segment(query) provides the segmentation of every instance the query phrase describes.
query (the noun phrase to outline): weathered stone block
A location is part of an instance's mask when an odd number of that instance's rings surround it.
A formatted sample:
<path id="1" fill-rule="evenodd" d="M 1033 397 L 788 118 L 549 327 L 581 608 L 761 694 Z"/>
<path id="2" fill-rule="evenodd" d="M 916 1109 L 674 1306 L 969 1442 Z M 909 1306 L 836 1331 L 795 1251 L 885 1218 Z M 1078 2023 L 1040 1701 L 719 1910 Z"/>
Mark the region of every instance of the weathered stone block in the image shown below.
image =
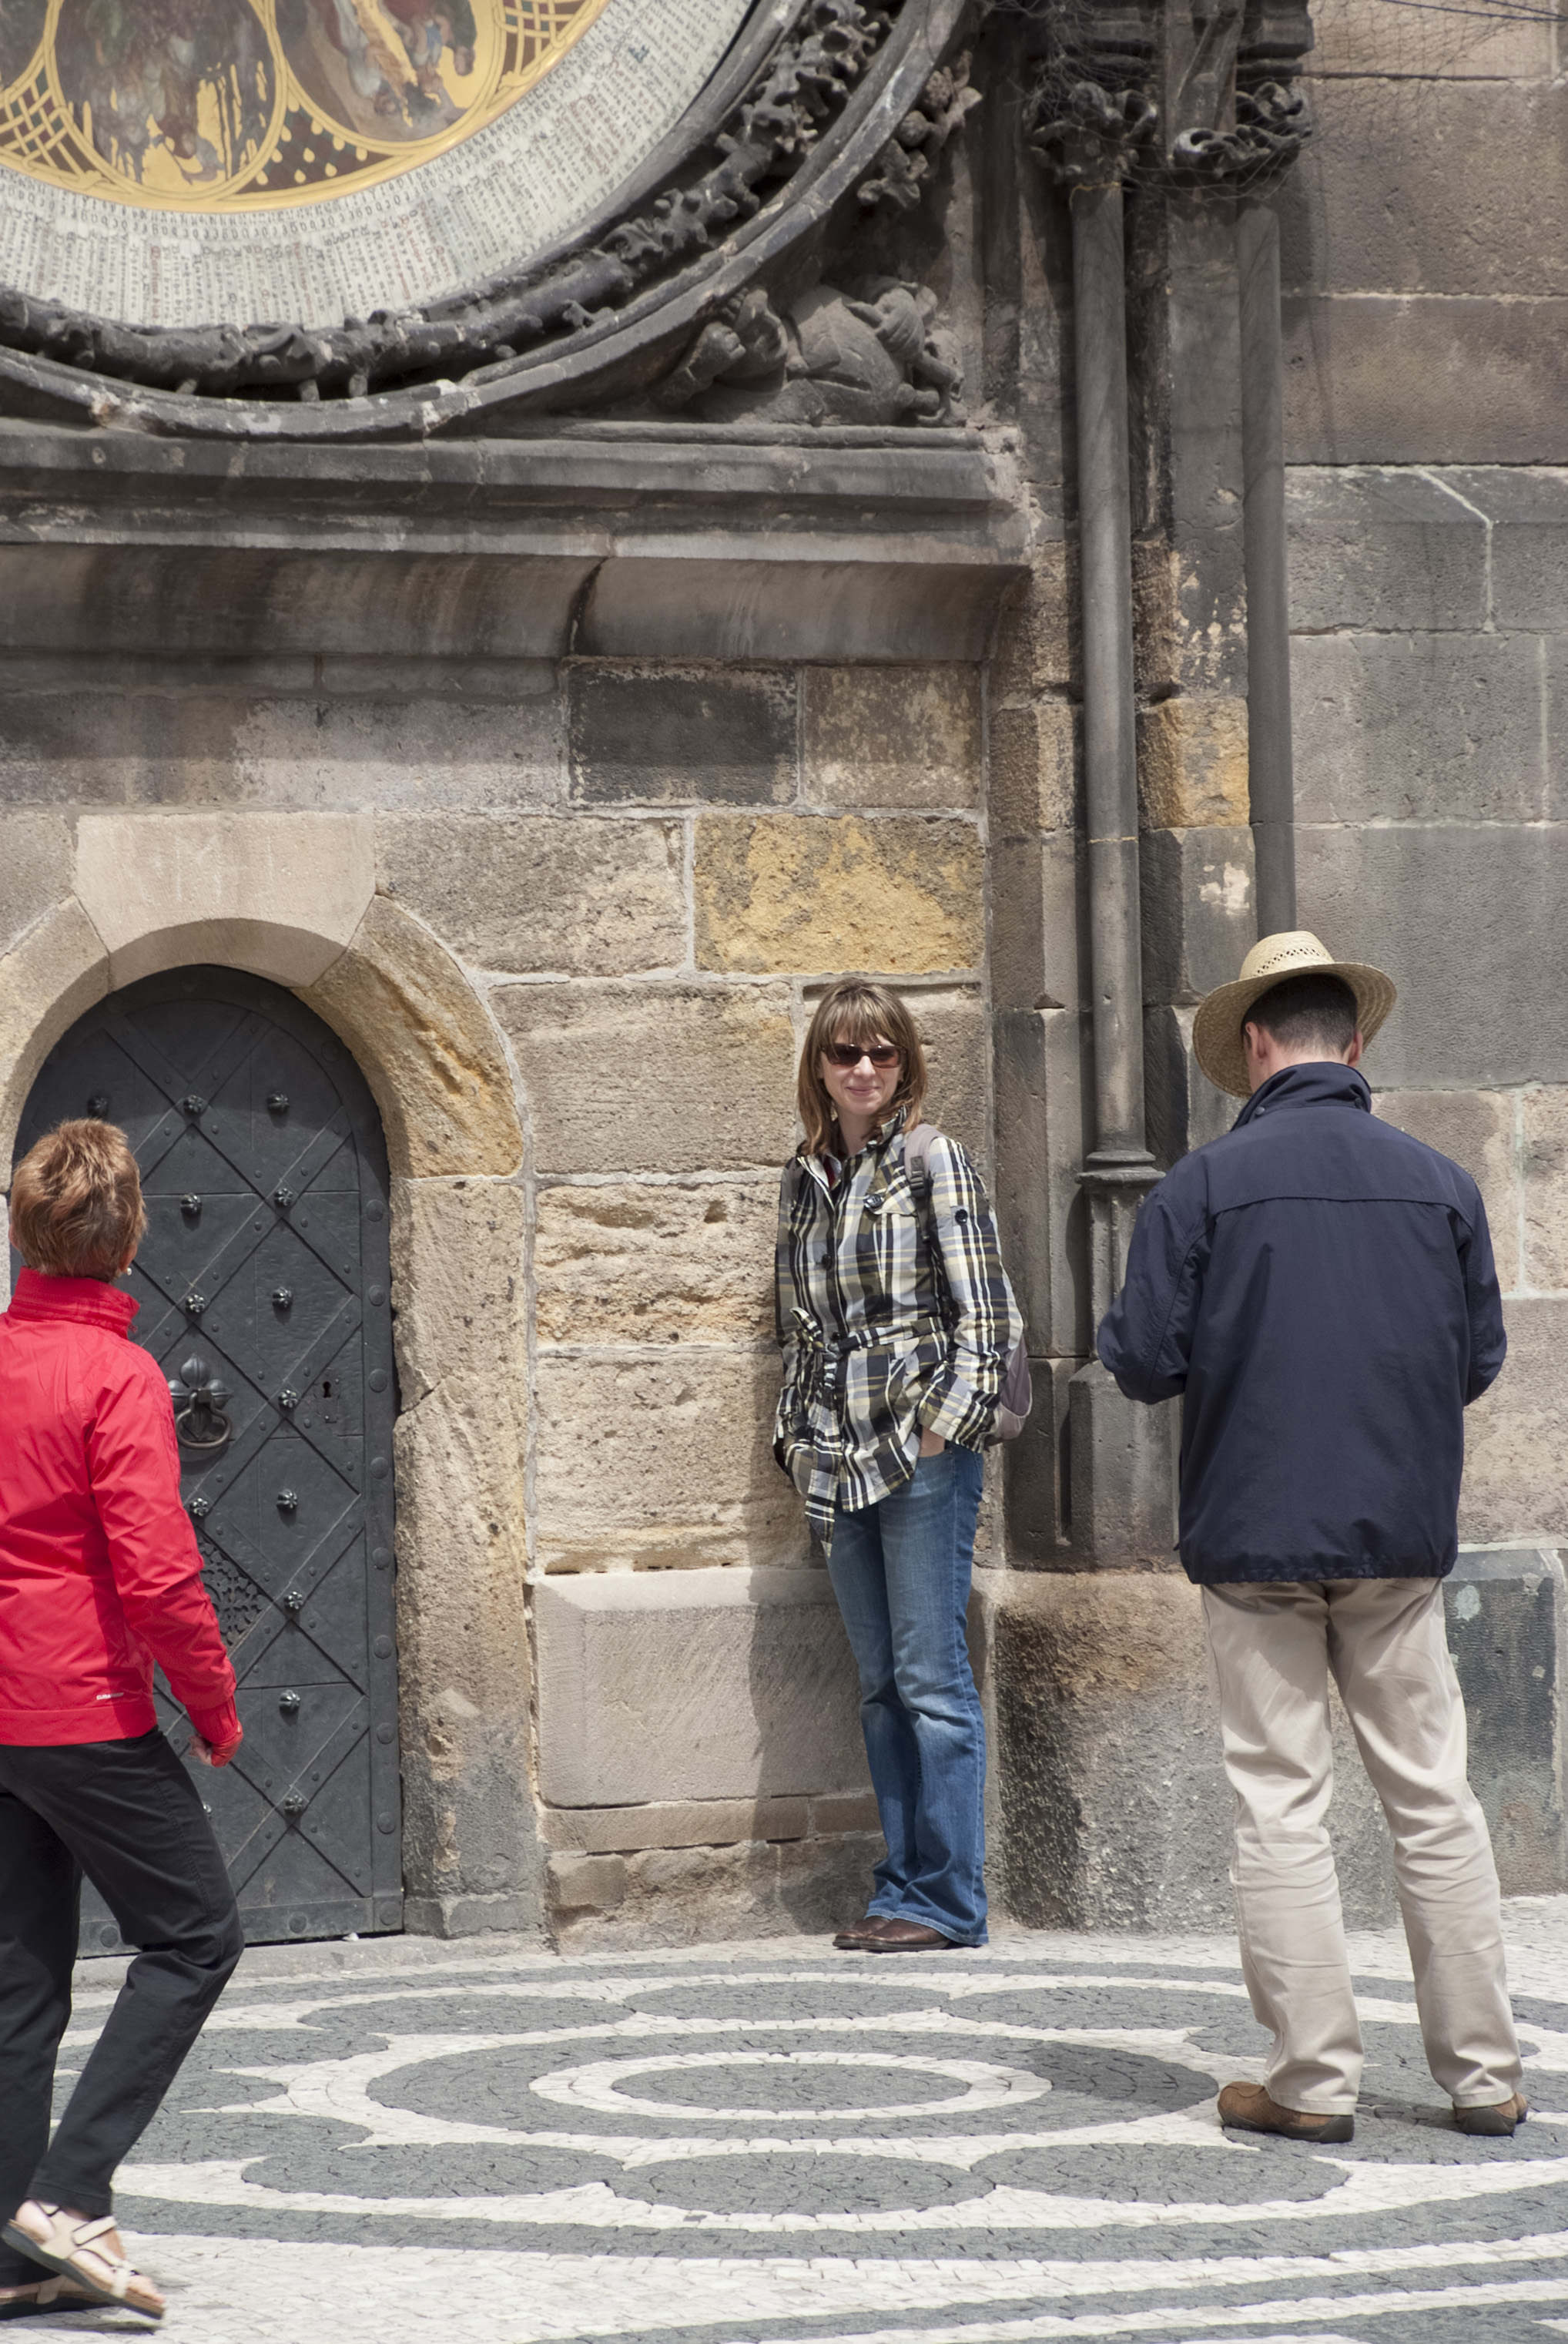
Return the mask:
<path id="1" fill-rule="evenodd" d="M 613 1912 L 624 1900 L 628 1880 L 628 1867 L 618 1854 L 551 1854 L 547 1862 L 547 1893 L 552 1915 Z"/>
<path id="2" fill-rule="evenodd" d="M 0 1160 L 9 1166 L 13 1140 L 32 1082 L 48 1052 L 74 1021 L 109 990 L 108 956 L 96 930 L 73 895 L 35 922 L 13 951 L 0 960 Z"/>
<path id="3" fill-rule="evenodd" d="M 1035 1406 L 1022 1433 L 1003 1450 L 1003 1497 L 1008 1564 L 1014 1569 L 1059 1569 L 1070 1567 L 1073 1560 L 1069 1547 L 1067 1426 L 1071 1379 L 1082 1360 L 1034 1357 L 1030 1361 Z"/>
<path id="4" fill-rule="evenodd" d="M 678 1847 L 727 1845 L 753 1841 L 800 1839 L 810 1831 L 863 1829 L 876 1826 L 875 1802 L 869 1793 L 825 1801 L 779 1797 L 752 1800 L 657 1801 L 628 1807 L 544 1808 L 539 1818 L 542 1835 L 550 1847 L 589 1854 Z M 817 1818 L 819 1810 L 843 1811 L 844 1819 L 826 1823 Z"/>
<path id="5" fill-rule="evenodd" d="M 1568 292 L 1568 243 L 1561 226 L 1568 217 L 1568 96 L 1558 84 L 1443 82 L 1408 71 L 1376 86 L 1376 135 L 1368 136 L 1368 86 L 1359 81 L 1322 80 L 1312 94 L 1317 133 L 1292 175 L 1282 223 L 1282 277 L 1289 288 L 1439 295 L 1539 295 Z"/>
<path id="6" fill-rule="evenodd" d="M 977 990 L 955 988 L 915 994 L 910 998 L 924 1044 L 930 1083 L 925 1116 L 964 1145 L 984 1170 L 990 1159 L 987 1026 L 983 1002 Z"/>
<path id="7" fill-rule="evenodd" d="M 1384 634 L 1297 637 L 1292 661 L 1298 817 L 1304 822 L 1412 821 L 1463 817 L 1492 822 L 1539 820 L 1547 809 L 1540 650 L 1533 641 L 1507 636 L 1407 636 Z"/>
<path id="8" fill-rule="evenodd" d="M 1070 686 L 1078 675 L 1081 616 L 1075 559 L 1066 544 L 1058 540 L 1040 544 L 1034 552 L 1031 572 L 1015 589 L 1000 613 L 991 666 L 991 688 L 994 695 L 1029 694 L 1055 686 Z"/>
<path id="9" fill-rule="evenodd" d="M 538 1331 L 540 1341 L 578 1344 L 730 1343 L 766 1340 L 773 1334 L 773 1258 L 779 1194 L 775 1177 L 654 1186 L 628 1183 L 545 1188 L 538 1197 L 534 1255 Z"/>
<path id="10" fill-rule="evenodd" d="M 558 669 L 551 661 L 521 657 L 503 660 L 419 657 L 389 658 L 369 654 L 324 658 L 313 675 L 307 666 L 306 691 L 315 686 L 330 694 L 364 698 L 373 694 L 445 696 L 472 701 L 488 700 L 507 704 L 552 696 L 557 687 Z"/>
<path id="11" fill-rule="evenodd" d="M 396 1433 L 405 1868 L 409 1891 L 453 1926 L 447 1908 L 454 1897 L 537 1894 L 539 1864 L 528 1778 L 530 1667 L 525 1604 L 523 1423 L 515 1395 L 487 1375 L 447 1374 L 435 1390 L 399 1417 Z"/>
<path id="12" fill-rule="evenodd" d="M 868 1791 L 818 1795 L 809 1801 L 809 1812 L 812 1831 L 818 1835 L 879 1830 L 878 1809 L 874 1793 Z"/>
<path id="13" fill-rule="evenodd" d="M 762 1936 L 798 1939 L 803 1932 L 824 1939 L 863 1915 L 870 1890 L 872 1867 L 883 1850 L 879 1834 L 848 1834 L 836 1838 L 646 1851 L 627 1857 L 625 1894 L 614 1911 L 569 1912 L 555 1916 L 554 1938 L 561 1952 L 639 1952 L 649 1946 L 692 1945 Z"/>
<path id="14" fill-rule="evenodd" d="M 518 1414 L 524 1409 L 527 1381 L 525 1285 L 525 1203 L 521 1188 L 497 1179 L 398 1179 L 392 1181 L 391 1264 L 399 1394 L 404 1410 L 416 1408 L 449 1376 L 485 1378 Z"/>
<path id="15" fill-rule="evenodd" d="M 770 1439 L 780 1370 L 772 1347 L 754 1351 L 624 1354 L 609 1359 L 545 1353 L 537 1369 L 536 1555 L 547 1571 L 685 1571 L 702 1567 L 804 1563 L 807 1549 L 802 1504 L 773 1457 Z"/>
<path id="16" fill-rule="evenodd" d="M 773 987 L 649 986 L 576 984 L 498 987 L 492 997 L 497 1015 L 515 1046 L 522 1082 L 530 1099 L 536 1161 L 541 1173 L 723 1170 L 781 1165 L 792 1148 L 795 1046 L 787 993 Z"/>
<path id="17" fill-rule="evenodd" d="M 1200 1595 L 1180 1574 L 1040 1572 L 1017 1577 L 995 1607 L 991 1630 L 1006 1901 L 1012 1916 L 1030 1926 L 1229 1929 L 1232 1909 L 1227 1876 L 1232 1803 L 1221 1761 Z"/>
<path id="18" fill-rule="evenodd" d="M 1194 1007 L 1154 1004 L 1144 1011 L 1144 1056 L 1148 1145 L 1161 1168 L 1167 1169 L 1186 1153 L 1231 1130 L 1241 1104 L 1210 1082 L 1198 1066 L 1191 1048 Z"/>
<path id="19" fill-rule="evenodd" d="M 1568 1298 L 1513 1298 L 1504 1305 L 1510 1355 L 1494 1386 L 1467 1411 L 1467 1455 L 1460 1515 L 1461 1537 L 1473 1544 L 1536 1542 L 1553 1547 L 1568 1542 L 1568 1426 L 1562 1405 L 1563 1360 L 1568 1339 Z"/>
<path id="20" fill-rule="evenodd" d="M 1364 0 L 1316 0 L 1312 13 L 1316 43 L 1309 59 L 1314 108 L 1322 101 L 1318 83 L 1332 76 L 1372 76 L 1419 75 L 1424 78 L 1540 80 L 1553 76 L 1552 20 L 1547 15 L 1481 15 L 1470 20 L 1459 40 L 1440 25 L 1426 29 L 1408 24 L 1404 11 L 1364 6 Z"/>
<path id="21" fill-rule="evenodd" d="M 1340 464 L 1561 464 L 1568 456 L 1568 305 L 1561 297 L 1521 299 L 1347 293 L 1287 297 L 1283 304 L 1286 456 L 1290 462 Z"/>
<path id="22" fill-rule="evenodd" d="M 810 800 L 831 805 L 966 807 L 978 800 L 981 756 L 980 672 L 977 667 L 956 665 L 810 667 L 802 671 L 802 746 L 806 792 Z"/>
<path id="23" fill-rule="evenodd" d="M 1175 1569 L 1177 1469 L 1180 1416 L 1171 1402 L 1151 1407 L 1126 1398 L 1097 1359 L 1090 1361 L 1070 1379 L 1068 1416 L 1070 1531 L 1074 1556 L 1081 1568 L 1101 1571 L 1170 1571 Z"/>
<path id="24" fill-rule="evenodd" d="M 380 1110 L 393 1170 L 415 1177 L 512 1172 L 522 1161 L 522 1137 L 504 1050 L 489 1015 L 454 959 L 424 927 L 384 896 L 374 897 L 347 949 L 302 996 L 348 1044 L 371 1086 Z"/>
<path id="25" fill-rule="evenodd" d="M 1147 828 L 1197 828 L 1246 825 L 1250 821 L 1247 706 L 1234 698 L 1183 696 L 1165 701 L 1139 716 L 1139 785 L 1141 820 Z"/>
<path id="26" fill-rule="evenodd" d="M 1088 865 L 1072 831 L 1065 829 L 1040 838 L 994 843 L 991 851 L 991 950 L 994 997 L 1000 1007 L 1025 1009 L 1073 1007 L 1089 998 Z"/>
<path id="27" fill-rule="evenodd" d="M 0 815 L 0 949 L 9 949 L 38 918 L 57 907 L 71 891 L 73 861 L 73 825 L 64 814 L 11 806 Z"/>
<path id="28" fill-rule="evenodd" d="M 990 719 L 989 799 L 992 839 L 1031 839 L 1040 834 L 1072 830 L 1079 800 L 1079 757 L 1080 712 L 1066 700 L 1050 700 L 1025 707 L 996 708 Z"/>
<path id="29" fill-rule="evenodd" d="M 863 1789 L 866 1777 L 854 1669 L 827 1575 L 820 1571 L 751 1571 L 556 1579 L 534 1591 L 539 1675 L 540 1789 L 557 1806 L 627 1805 L 648 1800 L 730 1799 Z"/>
<path id="30" fill-rule="evenodd" d="M 1085 1357 L 1091 1344 L 1086 1250 L 1086 1207 L 1077 1176 L 1091 1142 L 1088 1123 L 1092 1094 L 1088 1018 L 1076 1011 L 1000 1013 L 994 1019 L 998 1214 L 1005 1261 L 1027 1324 L 1031 1352 Z"/>
<path id="31" fill-rule="evenodd" d="M 554 698 L 528 698 L 508 704 L 428 696 L 397 699 L 379 693 L 358 700 L 343 696 L 267 702 L 241 715 L 234 729 L 232 775 L 218 774 L 213 794 L 241 793 L 268 803 L 429 807 L 537 804 L 561 802 L 566 791 L 565 742 L 559 707 Z"/>
<path id="32" fill-rule="evenodd" d="M 1568 879 L 1568 831 L 1561 825 L 1516 826 L 1455 822 L 1432 825 L 1300 828 L 1297 839 L 1300 920 L 1340 955 L 1381 965 L 1400 988 L 1399 1003 L 1368 1053 L 1367 1074 L 1380 1087 L 1484 1086 L 1568 1079 L 1568 1034 L 1555 1006 L 1568 986 L 1568 930 L 1560 914 Z M 1530 983 L 1520 986 L 1520 953 L 1528 939 Z M 1463 906 L 1462 937 L 1455 925 L 1455 905 Z"/>
<path id="33" fill-rule="evenodd" d="M 1522 1268 L 1517 1281 L 1532 1290 L 1568 1289 L 1568 1092 L 1561 1086 L 1526 1089 L 1517 1095 L 1519 1123 L 1519 1177 L 1523 1190 Z M 1500 1119 L 1507 1117 L 1506 1145 L 1513 1157 L 1513 1097 L 1497 1100 Z"/>
<path id="34" fill-rule="evenodd" d="M 714 800 L 731 803 L 767 803 L 794 796 L 797 763 L 797 695 L 795 675 L 783 669 L 722 667 L 639 669 L 581 662 L 567 671 L 569 749 L 573 794 L 585 802 Z"/>
<path id="35" fill-rule="evenodd" d="M 1462 1551 L 1443 1589 L 1448 1637 L 1465 1703 L 1469 1738 L 1469 1779 L 1487 1819 L 1503 1894 L 1512 1895 L 1556 1894 L 1568 1886 L 1568 1844 L 1558 1752 L 1561 1739 L 1565 1616 L 1568 1596 L 1562 1562 L 1550 1550 Z"/>
<path id="36" fill-rule="evenodd" d="M 326 973 L 353 938 L 375 895 L 373 825 L 366 815 L 231 813 L 214 813 L 83 815 L 76 829 L 75 894 L 110 953 L 111 985 L 119 986 L 182 961 L 238 965 L 292 987 L 308 987 Z"/>
<path id="37" fill-rule="evenodd" d="M 1373 1113 L 1459 1163 L 1478 1182 L 1485 1206 L 1501 1282 L 1506 1292 L 1521 1284 L 1520 1236 L 1520 1174 L 1515 1140 L 1515 1097 L 1511 1094 L 1457 1088 L 1428 1091 L 1389 1091 L 1373 1094 Z M 1543 1167 L 1549 1190 L 1559 1175 L 1555 1159 Z M 1568 1284 L 1568 1279 L 1542 1278 L 1523 1273 L 1525 1284 Z M 1523 1094 L 1524 1098 L 1556 1099 L 1560 1093 Z"/>
<path id="38" fill-rule="evenodd" d="M 1142 910 L 1143 989 L 1146 1001 L 1196 1004 L 1210 989 L 1233 979 L 1256 935 L 1253 899 L 1253 844 L 1250 830 L 1231 827 L 1150 830 L 1141 840 L 1140 873 Z"/>
<path id="39" fill-rule="evenodd" d="M 1486 622 L 1488 540 L 1484 515 L 1461 488 L 1445 486 L 1443 478 L 1402 470 L 1345 471 L 1294 465 L 1286 473 L 1287 521 L 1290 532 L 1290 605 L 1292 626 L 1309 634 L 1332 629 L 1479 631 Z"/>
<path id="40" fill-rule="evenodd" d="M 376 828 L 380 885 L 436 930 L 454 951 L 487 968 L 506 972 L 614 975 L 680 965 L 687 956 L 683 834 L 674 822 L 446 813 L 380 815 Z"/>
<path id="41" fill-rule="evenodd" d="M 984 955 L 983 854 L 977 830 L 960 820 L 771 815 L 753 818 L 709 815 L 698 823 L 695 884 L 697 960 L 706 969 L 748 971 L 872 969 L 917 972 L 978 967 Z"/>
<path id="42" fill-rule="evenodd" d="M 1502 629 L 1533 631 L 1558 637 L 1568 631 L 1568 481 L 1560 470 L 1493 466 L 1451 470 L 1442 476 L 1454 490 L 1476 504 L 1491 518 L 1492 583 L 1495 621 Z M 1561 695 L 1561 651 L 1556 643 L 1547 645 L 1554 693 Z"/>
<path id="43" fill-rule="evenodd" d="M 63 681 L 52 689 L 6 692 L 0 778 L 8 799 L 177 808 L 354 810 L 363 805 L 546 803 L 566 797 L 564 740 L 558 711 L 550 698 L 503 705 L 413 693 L 393 701 L 384 692 L 326 696 L 313 686 L 311 662 L 290 692 L 265 671 L 286 663 L 234 661 L 230 690 L 214 690 L 207 673 L 226 662 L 158 662 L 149 688 L 129 680 L 108 687 L 96 673 L 85 690 Z"/>

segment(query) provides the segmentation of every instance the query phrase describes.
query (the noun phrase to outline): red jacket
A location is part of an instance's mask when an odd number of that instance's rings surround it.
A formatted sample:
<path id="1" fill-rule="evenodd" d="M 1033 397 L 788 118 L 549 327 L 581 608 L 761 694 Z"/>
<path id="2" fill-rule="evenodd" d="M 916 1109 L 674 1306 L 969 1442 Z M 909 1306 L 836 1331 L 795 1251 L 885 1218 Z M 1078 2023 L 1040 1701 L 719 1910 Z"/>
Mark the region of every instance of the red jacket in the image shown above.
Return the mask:
<path id="1" fill-rule="evenodd" d="M 151 1687 L 155 1661 L 205 1740 L 215 1746 L 238 1738 L 234 1675 L 202 1577 L 199 1551 L 179 1495 L 179 1459 L 168 1388 L 155 1360 L 127 1339 L 138 1305 L 126 1294 L 96 1279 L 52 1277 L 24 1268 L 9 1308 L 0 1318 L 0 1744 L 54 1745 L 136 1737 L 156 1726 Z"/>

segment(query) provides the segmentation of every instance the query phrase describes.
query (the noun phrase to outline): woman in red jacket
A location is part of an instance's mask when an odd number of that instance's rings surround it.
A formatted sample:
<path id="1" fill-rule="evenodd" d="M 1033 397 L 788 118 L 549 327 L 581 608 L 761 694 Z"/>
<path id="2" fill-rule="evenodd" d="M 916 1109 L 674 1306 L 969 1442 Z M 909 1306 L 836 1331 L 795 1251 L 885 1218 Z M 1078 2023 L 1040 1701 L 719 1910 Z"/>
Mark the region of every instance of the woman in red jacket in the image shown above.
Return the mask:
<path id="1" fill-rule="evenodd" d="M 238 1959 L 244 1939 L 225 1868 L 194 1783 L 156 1725 L 151 1674 L 156 1662 L 196 1727 L 195 1755 L 225 1765 L 241 1743 L 234 1682 L 180 1493 L 178 1452 L 168 1389 L 155 1360 L 127 1339 L 138 1306 L 111 1282 L 129 1266 L 146 1226 L 136 1164 L 118 1128 L 86 1119 L 64 1123 L 34 1147 L 16 1172 L 11 1196 L 11 1238 L 26 1265 L 0 1325 L 0 2319 L 116 2302 L 159 2318 L 163 2298 L 125 2258 L 111 2210 L 113 2173 L 151 2119 Z M 137 1955 L 53 2137 L 49 2123 L 56 2047 L 68 2023 L 82 1874 L 93 1880 Z"/>

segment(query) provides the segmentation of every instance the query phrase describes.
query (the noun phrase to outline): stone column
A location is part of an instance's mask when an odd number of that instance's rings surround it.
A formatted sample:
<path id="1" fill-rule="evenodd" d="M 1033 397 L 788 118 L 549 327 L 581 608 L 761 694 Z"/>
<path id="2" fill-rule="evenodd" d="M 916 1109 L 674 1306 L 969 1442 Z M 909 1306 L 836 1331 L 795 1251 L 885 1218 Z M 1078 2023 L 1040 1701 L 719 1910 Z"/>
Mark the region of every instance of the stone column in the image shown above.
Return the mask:
<path id="1" fill-rule="evenodd" d="M 1127 39 L 1127 12 L 1106 13 L 1101 44 L 1050 56 L 1032 108 L 1030 143 L 1048 175 L 1067 195 L 1071 220 L 1074 379 L 1091 1004 L 1093 1041 L 1093 1135 L 1080 1178 L 1089 1202 L 1091 1316 L 1096 1326 L 1120 1287 L 1133 1215 L 1158 1174 L 1145 1129 L 1123 183 L 1157 119 L 1144 85 L 1147 43 Z M 1092 1357 L 1072 1378 L 1069 1403 L 1071 1544 L 1081 1568 L 1159 1568 L 1170 1559 L 1172 1468 L 1169 1415 L 1128 1402 Z"/>

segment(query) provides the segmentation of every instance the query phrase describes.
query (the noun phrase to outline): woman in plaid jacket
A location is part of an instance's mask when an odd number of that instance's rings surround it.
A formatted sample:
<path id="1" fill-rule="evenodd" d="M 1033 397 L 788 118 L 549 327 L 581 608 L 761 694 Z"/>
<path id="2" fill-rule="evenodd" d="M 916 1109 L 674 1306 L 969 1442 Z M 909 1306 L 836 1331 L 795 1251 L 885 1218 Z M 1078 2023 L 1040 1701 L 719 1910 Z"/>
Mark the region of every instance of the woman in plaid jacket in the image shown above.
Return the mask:
<path id="1" fill-rule="evenodd" d="M 1000 1259 L 991 1207 L 970 1159 L 959 1143 L 933 1131 L 911 1150 L 928 1080 L 920 1036 L 905 1004 L 882 985 L 849 977 L 830 987 L 813 1016 L 800 1061 L 797 1101 L 806 1137 L 783 1174 L 776 1268 L 777 1311 L 784 1366 L 774 1450 L 807 1503 L 858 1664 L 866 1751 L 887 1846 L 865 1919 L 834 1939 L 840 1948 L 874 1952 L 922 1951 L 987 1941 L 983 1861 L 984 1728 L 967 1651 L 966 1619 L 985 1444 L 994 1427 L 1005 1373 L 1023 1327 Z"/>

